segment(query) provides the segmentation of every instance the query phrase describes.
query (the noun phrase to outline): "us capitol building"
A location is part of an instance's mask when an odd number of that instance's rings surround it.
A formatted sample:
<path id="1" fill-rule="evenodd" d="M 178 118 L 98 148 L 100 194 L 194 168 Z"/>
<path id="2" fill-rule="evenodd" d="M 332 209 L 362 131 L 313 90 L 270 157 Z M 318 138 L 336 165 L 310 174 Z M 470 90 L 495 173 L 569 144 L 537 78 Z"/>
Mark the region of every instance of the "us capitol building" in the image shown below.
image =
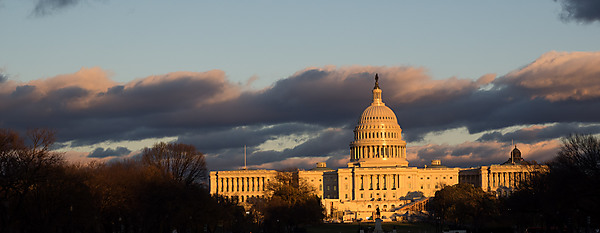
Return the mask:
<path id="1" fill-rule="evenodd" d="M 376 74 L 372 103 L 362 113 L 354 130 L 354 139 L 350 144 L 350 160 L 346 167 L 335 170 L 326 167 L 326 163 L 318 163 L 313 170 L 298 170 L 298 177 L 314 187 L 329 216 L 349 221 L 363 220 L 380 217 L 384 220 L 401 220 L 409 210 L 422 210 L 429 197 L 434 196 L 435 192 L 446 186 L 462 183 L 470 183 L 496 195 L 509 195 L 520 180 L 527 178 L 531 170 L 528 165 L 524 164 L 520 152 L 516 147 L 511 153 L 511 158 L 505 164 L 485 166 L 474 168 L 450 168 L 442 165 L 440 160 L 433 160 L 430 165 L 423 168 L 410 167 L 406 157 L 406 141 L 402 140 L 402 130 L 393 111 L 382 101 L 382 91 L 378 83 L 378 78 Z M 210 171 L 210 193 L 236 199 L 242 203 L 253 197 L 263 197 L 267 183 L 274 179 L 277 170 L 250 170 L 243 169 L 230 171 Z"/>

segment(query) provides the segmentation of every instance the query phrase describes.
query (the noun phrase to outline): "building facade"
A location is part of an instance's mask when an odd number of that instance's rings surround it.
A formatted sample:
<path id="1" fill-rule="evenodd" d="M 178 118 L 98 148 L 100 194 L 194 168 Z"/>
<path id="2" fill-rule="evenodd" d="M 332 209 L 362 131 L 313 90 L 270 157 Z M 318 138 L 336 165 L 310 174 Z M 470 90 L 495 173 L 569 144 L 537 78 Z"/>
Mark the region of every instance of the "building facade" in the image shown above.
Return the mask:
<path id="1" fill-rule="evenodd" d="M 480 187 L 485 191 L 504 197 L 509 196 L 518 186 L 522 182 L 528 179 L 538 173 L 546 171 L 547 167 L 548 166 L 529 163 L 522 158 L 520 150 L 516 147 L 511 151 L 511 155 L 507 162 L 500 164 L 463 169 L 459 173 L 459 182 L 472 184 L 476 187 Z"/>
<path id="2" fill-rule="evenodd" d="M 382 98 L 382 92 L 376 75 L 372 102 L 362 113 L 354 130 L 354 138 L 350 145 L 350 156 L 347 168 L 333 169 L 327 168 L 325 163 L 318 163 L 314 169 L 298 171 L 298 177 L 313 186 L 329 214 L 343 215 L 346 220 L 368 219 L 378 212 L 383 219 L 395 219 L 400 208 L 412 202 L 415 198 L 432 196 L 445 185 L 457 184 L 459 180 L 459 168 L 449 168 L 442 166 L 439 160 L 433 161 L 431 166 L 425 168 L 409 167 L 409 163 L 406 158 L 406 143 L 402 138 L 402 130 L 392 109 L 386 106 Z M 233 171 L 210 171 L 210 190 L 212 194 L 222 195 L 229 198 L 236 199 L 242 203 L 253 197 L 263 197 L 266 183 L 270 182 L 277 175 L 275 170 L 237 170 Z"/>
<path id="3" fill-rule="evenodd" d="M 406 143 L 402 138 L 402 131 L 395 113 L 383 102 L 381 89 L 376 74 L 374 87 L 372 91 L 372 102 L 362 113 L 354 130 L 354 139 L 349 143 L 350 153 L 348 166 L 337 170 L 328 168 L 325 163 L 318 163 L 314 169 L 298 171 L 298 177 L 314 187 L 329 216 L 336 216 L 347 221 L 365 220 L 379 217 L 384 220 L 398 220 L 404 218 L 408 210 L 416 210 L 424 206 L 428 197 L 434 196 L 435 192 L 445 187 L 463 182 L 471 183 L 488 191 L 503 192 L 505 187 L 514 187 L 515 183 L 524 176 L 526 168 L 520 164 L 523 160 L 519 156 L 511 156 L 512 164 L 494 165 L 470 169 L 450 168 L 442 165 L 440 160 L 433 160 L 430 166 L 422 168 L 410 167 L 406 157 Z M 243 203 L 253 197 L 263 197 L 266 183 L 272 180 L 277 172 L 273 170 L 238 170 L 234 171 L 211 171 L 210 176 L 210 193 L 236 199 Z"/>

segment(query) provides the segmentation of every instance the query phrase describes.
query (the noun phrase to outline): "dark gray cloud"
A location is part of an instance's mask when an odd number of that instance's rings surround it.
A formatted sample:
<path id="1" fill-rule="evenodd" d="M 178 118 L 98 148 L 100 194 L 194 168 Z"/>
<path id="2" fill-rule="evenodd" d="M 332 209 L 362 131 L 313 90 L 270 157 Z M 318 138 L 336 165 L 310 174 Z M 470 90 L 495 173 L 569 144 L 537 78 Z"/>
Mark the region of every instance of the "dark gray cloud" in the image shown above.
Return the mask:
<path id="1" fill-rule="evenodd" d="M 7 81 L 8 79 L 8 74 L 4 73 L 0 68 L 0 83 L 3 83 Z"/>
<path id="2" fill-rule="evenodd" d="M 549 52 L 527 66 L 498 78 L 487 74 L 477 80 L 456 78 L 432 79 L 423 68 L 405 67 L 373 67 L 317 68 L 304 70 L 276 82 L 271 86 L 261 90 L 253 90 L 228 81 L 224 72 L 216 70 L 204 72 L 178 72 L 153 76 L 123 84 L 115 83 L 101 69 L 83 69 L 75 73 L 24 83 L 18 83 L 10 80 L 0 83 L 0 127 L 24 131 L 30 128 L 51 128 L 57 130 L 59 143 L 72 142 L 72 146 L 84 146 L 106 141 L 139 140 L 151 138 L 177 137 L 180 142 L 193 144 L 201 151 L 207 154 L 207 160 L 221 169 L 233 160 L 241 162 L 243 145 L 247 145 L 254 165 L 277 162 L 296 157 L 323 157 L 340 158 L 348 154 L 348 144 L 352 139 L 352 131 L 361 113 L 371 102 L 374 73 L 379 73 L 384 102 L 395 111 L 403 131 L 403 136 L 410 144 L 421 140 L 428 133 L 464 127 L 472 133 L 487 132 L 480 140 L 506 142 L 509 138 L 534 143 L 563 136 L 573 131 L 598 132 L 599 128 L 590 126 L 600 122 L 600 65 L 600 52 L 567 53 Z M 291 135 L 310 135 L 309 139 L 292 148 L 281 150 L 259 150 L 258 147 L 266 141 Z M 525 130 L 508 133 L 493 133 L 510 126 L 545 125 L 555 125 L 532 133 Z M 477 156 L 466 148 L 446 153 L 452 161 L 467 161 L 467 155 Z M 428 159 L 440 155 L 440 147 L 437 153 L 422 151 L 418 153 Z M 476 159 L 489 161 L 493 158 L 479 153 Z"/>
<path id="3" fill-rule="evenodd" d="M 486 166 L 492 164 L 499 164 L 507 161 L 510 157 L 510 153 L 514 147 L 511 143 L 494 142 L 467 142 L 455 145 L 441 144 L 431 144 L 423 146 L 419 146 L 408 148 L 410 166 L 420 166 L 429 165 L 432 159 L 441 159 L 443 164 L 450 167 L 469 167 Z M 560 146 L 560 141 L 556 139 L 530 144 L 519 144 L 518 147 L 521 150 L 523 158 L 528 161 L 541 163 L 546 162 L 553 158 L 556 154 Z"/>
<path id="4" fill-rule="evenodd" d="M 353 138 L 351 129 L 321 129 L 317 129 L 313 132 L 307 132 L 303 130 L 297 131 L 292 130 L 287 132 L 287 135 L 307 133 L 312 133 L 306 141 L 302 141 L 296 147 L 280 150 L 260 150 L 259 145 L 251 146 L 247 147 L 247 157 L 248 166 L 259 166 L 266 163 L 272 163 L 296 157 L 327 157 L 327 156 L 348 158 L 349 140 Z M 231 147 L 218 150 L 210 153 L 206 161 L 211 164 L 211 170 L 225 169 L 234 167 L 240 167 L 243 163 L 243 144 L 240 143 Z M 297 167 L 307 169 L 315 165 L 311 163 L 309 164 L 303 164 L 306 166 L 297 165 Z M 314 126 L 306 126 L 311 128 Z M 196 145 L 198 142 L 192 144 Z"/>
<path id="5" fill-rule="evenodd" d="M 595 134 L 600 132 L 600 125 L 597 124 L 593 125 L 587 125 L 579 123 L 559 123 L 549 126 L 537 126 L 520 129 L 512 132 L 504 133 L 496 131 L 483 134 L 477 141 L 490 141 L 509 142 L 530 144 L 552 139 L 564 137 L 570 134 Z"/>
<path id="6" fill-rule="evenodd" d="M 419 166 L 430 165 L 431 160 L 440 159 L 442 160 L 443 165 L 451 167 L 471 167 L 485 165 L 503 163 L 506 159 L 504 155 L 511 149 L 503 144 L 491 143 L 464 143 L 459 145 L 435 144 L 415 148 L 411 148 L 416 157 L 409 161 L 412 166 Z"/>
<path id="7" fill-rule="evenodd" d="M 237 147 L 240 148 L 245 145 L 251 148 L 258 146 L 268 140 L 272 140 L 282 136 L 295 135 L 301 135 L 313 133 L 321 129 L 319 126 L 299 123 L 282 123 L 284 124 L 270 125 L 261 125 L 243 126 L 231 128 L 219 129 L 203 131 L 189 131 L 183 134 L 178 137 L 178 142 L 195 145 L 198 148 L 202 148 L 202 153 L 214 153 L 224 149 Z"/>
<path id="8" fill-rule="evenodd" d="M 93 158 L 117 157 L 128 155 L 132 151 L 124 147 L 118 147 L 115 149 L 98 147 L 88 155 L 88 157 Z"/>
<path id="9" fill-rule="evenodd" d="M 594 21 L 600 21 L 600 1 L 594 0 L 554 0 L 560 2 L 563 11 L 560 15 L 562 19 L 567 21 L 574 20 L 580 22 L 586 23 L 590 23 Z"/>
<path id="10" fill-rule="evenodd" d="M 65 8 L 73 6 L 82 1 L 80 0 L 38 0 L 35 6 L 33 11 L 34 15 L 39 16 L 44 16 L 49 15 Z"/>

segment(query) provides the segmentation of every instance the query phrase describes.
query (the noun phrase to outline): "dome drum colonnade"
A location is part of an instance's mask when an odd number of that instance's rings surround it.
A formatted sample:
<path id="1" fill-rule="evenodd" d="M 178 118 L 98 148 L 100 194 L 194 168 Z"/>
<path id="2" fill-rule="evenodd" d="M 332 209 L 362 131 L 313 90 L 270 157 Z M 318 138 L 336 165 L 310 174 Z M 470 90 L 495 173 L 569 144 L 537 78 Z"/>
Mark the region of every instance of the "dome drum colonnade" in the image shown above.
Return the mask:
<path id="1" fill-rule="evenodd" d="M 375 76 L 375 86 L 372 91 L 373 95 L 373 102 L 363 112 L 354 131 L 354 140 L 350 145 L 351 154 L 350 159 L 352 166 L 370 166 L 374 165 L 395 166 L 408 166 L 408 162 L 406 159 L 406 143 L 402 138 L 401 134 L 402 130 L 397 122 L 396 114 L 382 102 L 382 91 L 379 87 L 378 80 L 378 75 Z"/>

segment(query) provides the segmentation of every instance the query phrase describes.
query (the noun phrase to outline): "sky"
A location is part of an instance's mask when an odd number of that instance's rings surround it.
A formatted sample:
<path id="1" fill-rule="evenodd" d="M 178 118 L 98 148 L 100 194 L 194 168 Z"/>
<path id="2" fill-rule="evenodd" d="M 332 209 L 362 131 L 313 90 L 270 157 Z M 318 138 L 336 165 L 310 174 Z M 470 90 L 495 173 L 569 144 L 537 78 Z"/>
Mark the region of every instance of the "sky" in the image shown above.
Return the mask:
<path id="1" fill-rule="evenodd" d="M 349 144 L 353 138 L 352 131 L 361 113 L 370 103 L 374 75 L 378 72 L 384 101 L 396 113 L 406 141 L 410 166 L 423 166 L 438 158 L 447 166 L 469 167 L 501 163 L 507 160 L 514 143 L 522 151 L 524 159 L 542 162 L 552 159 L 560 147 L 561 139 L 573 133 L 600 134 L 600 0 L 474 1 L 291 1 L 29 0 L 0 0 L 0 127 L 21 132 L 34 128 L 50 128 L 57 132 L 56 150 L 74 162 L 111 161 L 137 156 L 143 148 L 160 141 L 192 144 L 205 154 L 209 170 L 236 169 L 243 165 L 244 145 L 248 148 L 248 165 L 253 168 L 313 167 L 316 162 L 326 161 L 330 167 L 343 167 L 349 161 Z"/>

